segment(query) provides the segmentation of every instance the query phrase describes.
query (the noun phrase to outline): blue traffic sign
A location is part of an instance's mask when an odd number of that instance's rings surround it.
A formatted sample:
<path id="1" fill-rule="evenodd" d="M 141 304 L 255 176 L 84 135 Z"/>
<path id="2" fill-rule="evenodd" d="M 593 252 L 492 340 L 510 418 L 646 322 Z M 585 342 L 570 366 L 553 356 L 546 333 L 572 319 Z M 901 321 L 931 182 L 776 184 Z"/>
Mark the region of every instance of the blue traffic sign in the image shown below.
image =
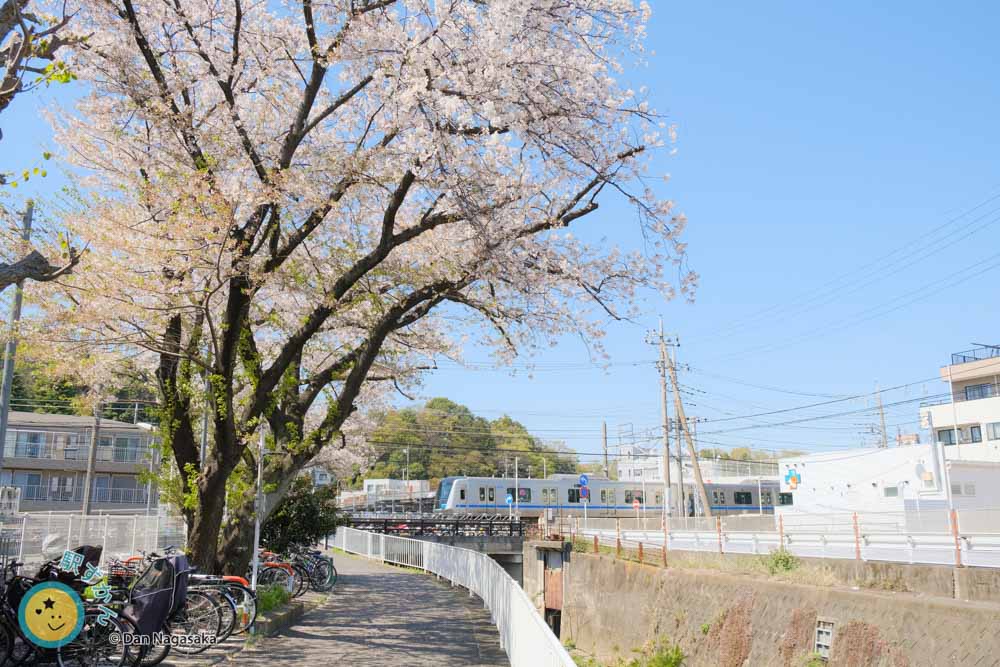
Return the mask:
<path id="1" fill-rule="evenodd" d="M 507 494 L 506 497 L 506 504 L 511 505 L 513 504 L 513 497 L 511 494 Z"/>
<path id="2" fill-rule="evenodd" d="M 588 486 L 589 480 L 588 476 L 585 474 L 581 474 L 579 478 L 579 484 L 583 487 L 584 487 Z"/>

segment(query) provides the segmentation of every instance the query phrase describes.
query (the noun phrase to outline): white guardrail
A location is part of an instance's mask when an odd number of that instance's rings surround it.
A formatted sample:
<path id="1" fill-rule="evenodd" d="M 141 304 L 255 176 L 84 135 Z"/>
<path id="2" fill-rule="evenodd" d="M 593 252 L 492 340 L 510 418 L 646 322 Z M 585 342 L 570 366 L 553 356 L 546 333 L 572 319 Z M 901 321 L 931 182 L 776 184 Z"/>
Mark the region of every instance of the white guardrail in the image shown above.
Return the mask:
<path id="1" fill-rule="evenodd" d="M 499 631 L 501 644 L 513 667 L 544 666 L 572 667 L 575 663 L 540 615 L 524 591 L 499 564 L 487 555 L 476 551 L 413 539 L 367 532 L 339 526 L 334 537 L 334 546 L 346 552 L 357 554 L 371 559 L 420 569 L 437 575 L 467 589 L 482 599 Z"/>
<path id="2" fill-rule="evenodd" d="M 929 564 L 1000 568 L 1000 532 L 952 535 L 939 533 L 902 533 L 867 531 L 857 533 L 806 531 L 786 532 L 743 531 L 669 530 L 666 542 L 668 550 L 707 552 L 735 554 L 767 554 L 781 548 L 802 557 L 898 562 L 913 564 Z M 632 548 L 641 543 L 649 547 L 664 545 L 664 533 L 659 531 L 591 529 L 583 528 L 575 534 L 590 538 L 596 536 L 601 544 L 615 546 L 619 539 L 624 546 Z"/>

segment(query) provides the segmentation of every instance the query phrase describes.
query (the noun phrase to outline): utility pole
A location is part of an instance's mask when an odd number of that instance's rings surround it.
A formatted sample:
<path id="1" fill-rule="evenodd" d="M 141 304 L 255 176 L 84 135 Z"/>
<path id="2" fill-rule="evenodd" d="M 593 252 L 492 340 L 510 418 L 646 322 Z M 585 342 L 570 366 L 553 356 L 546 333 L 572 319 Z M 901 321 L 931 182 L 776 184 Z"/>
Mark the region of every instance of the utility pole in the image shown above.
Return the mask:
<path id="1" fill-rule="evenodd" d="M 23 298 L 23 281 L 18 281 L 15 286 L 14 299 L 9 319 L 8 334 L 4 354 L 2 386 L 0 384 L 0 469 L 2 469 L 6 438 L 17 344 L 17 338 Z M 22 235 L 23 245 L 26 249 L 29 245 L 33 213 L 33 201 L 29 200 L 22 221 Z"/>
<path id="2" fill-rule="evenodd" d="M 604 468 L 605 476 L 610 480 L 610 472 L 608 456 L 607 426 L 606 421 L 602 421 L 602 437 L 604 460 Z"/>
<path id="3" fill-rule="evenodd" d="M 92 499 L 92 489 L 94 482 L 94 473 L 96 465 L 97 450 L 100 440 L 101 408 L 102 403 L 99 399 L 94 408 L 94 423 L 90 450 L 88 454 L 88 462 L 86 471 L 82 511 L 84 515 L 91 514 Z M 97 387 L 100 393 L 101 388 Z"/>
<path id="4" fill-rule="evenodd" d="M 684 476 L 682 452 L 680 444 L 682 440 L 681 437 L 681 431 L 680 420 L 675 418 L 673 424 L 675 431 L 675 440 L 677 443 L 677 450 L 678 454 L 677 459 L 679 471 L 679 483 L 680 499 L 679 512 L 680 516 L 687 517 L 687 511 L 686 491 L 684 483 Z M 676 355 L 673 360 L 676 362 Z"/>
<path id="5" fill-rule="evenodd" d="M 696 447 L 688 426 L 687 419 L 684 412 L 677 376 L 675 361 L 668 364 L 670 378 L 674 393 L 675 410 L 676 416 L 682 427 L 692 462 L 693 473 L 703 508 L 704 516 L 712 516 L 711 508 L 700 469 Z"/>
<path id="6" fill-rule="evenodd" d="M 886 427 L 884 410 L 881 395 L 880 388 L 876 382 L 876 392 L 880 419 L 881 441 L 881 448 L 888 448 Z"/>
<path id="7" fill-rule="evenodd" d="M 673 516 L 673 509 L 671 501 L 671 477 L 668 402 L 667 373 L 668 360 L 666 348 L 667 344 L 664 336 L 662 318 L 660 318 L 658 332 L 650 336 L 658 343 L 659 353 L 659 359 L 657 366 L 660 376 L 661 402 L 661 422 L 663 446 L 663 461 L 664 497 L 667 510 L 667 516 Z"/>
<path id="8" fill-rule="evenodd" d="M 205 380 L 204 384 L 205 398 L 205 405 L 203 419 L 200 447 L 200 457 L 199 461 L 202 468 L 206 465 L 208 434 L 210 415 L 210 407 L 214 399 L 210 377 L 210 371 L 212 366 L 211 355 L 211 345 L 209 345 L 207 358 L 208 362 L 208 366 L 205 371 Z"/>

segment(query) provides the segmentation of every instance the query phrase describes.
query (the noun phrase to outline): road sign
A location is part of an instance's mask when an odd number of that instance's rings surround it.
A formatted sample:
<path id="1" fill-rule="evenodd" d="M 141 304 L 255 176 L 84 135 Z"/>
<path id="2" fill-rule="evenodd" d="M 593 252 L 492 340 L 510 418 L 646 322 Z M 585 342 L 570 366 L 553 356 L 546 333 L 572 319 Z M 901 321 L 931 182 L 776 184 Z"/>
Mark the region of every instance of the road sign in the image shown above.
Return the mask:
<path id="1" fill-rule="evenodd" d="M 634 510 L 638 511 L 639 510 L 641 505 L 640 501 L 638 499 L 634 500 L 632 504 Z"/>
<path id="2" fill-rule="evenodd" d="M 507 494 L 506 497 L 506 504 L 511 505 L 514 503 L 512 494 Z"/>
<path id="3" fill-rule="evenodd" d="M 586 486 L 582 486 L 580 489 L 580 498 L 583 500 L 589 500 L 590 496 L 589 488 Z"/>
<path id="4" fill-rule="evenodd" d="M 579 478 L 579 483 L 581 487 L 586 487 L 589 483 L 589 479 L 587 475 L 585 474 L 581 474 Z"/>

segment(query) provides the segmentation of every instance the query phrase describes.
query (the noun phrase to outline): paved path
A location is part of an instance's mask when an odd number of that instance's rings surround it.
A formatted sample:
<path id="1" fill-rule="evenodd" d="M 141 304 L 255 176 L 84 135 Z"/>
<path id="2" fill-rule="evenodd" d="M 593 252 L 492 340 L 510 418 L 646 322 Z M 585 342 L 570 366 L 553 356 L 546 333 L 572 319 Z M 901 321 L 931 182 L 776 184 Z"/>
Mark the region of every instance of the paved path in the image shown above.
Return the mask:
<path id="1" fill-rule="evenodd" d="M 498 634 L 480 600 L 434 576 L 384 565 L 356 557 L 337 554 L 335 560 L 339 576 L 332 598 L 326 605 L 307 614 L 297 625 L 230 658 L 242 667 L 282 667 L 314 665 L 387 666 L 489 666 L 510 665 L 500 645 Z"/>

